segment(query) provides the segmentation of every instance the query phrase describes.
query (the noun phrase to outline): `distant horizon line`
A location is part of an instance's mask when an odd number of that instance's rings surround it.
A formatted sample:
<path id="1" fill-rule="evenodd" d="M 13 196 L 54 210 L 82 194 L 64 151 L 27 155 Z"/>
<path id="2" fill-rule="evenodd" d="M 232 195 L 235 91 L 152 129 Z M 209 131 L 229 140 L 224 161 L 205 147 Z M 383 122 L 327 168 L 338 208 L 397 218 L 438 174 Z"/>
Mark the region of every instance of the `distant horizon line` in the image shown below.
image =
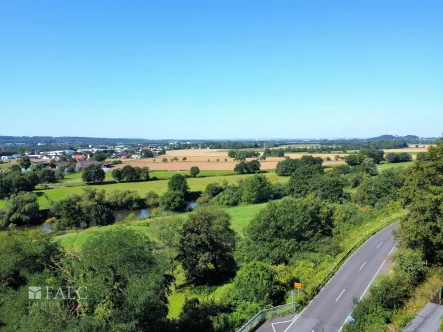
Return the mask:
<path id="1" fill-rule="evenodd" d="M 352 136 L 345 137 L 341 136 L 333 137 L 318 137 L 314 138 L 304 137 L 286 137 L 264 138 L 225 138 L 151 138 L 129 137 L 111 137 L 89 136 L 63 136 L 23 135 L 0 135 L 0 138 L 10 137 L 13 138 L 67 138 L 86 139 L 90 138 L 95 139 L 112 139 L 116 140 L 120 139 L 129 140 L 174 141 L 281 141 L 298 140 L 296 141 L 305 140 L 313 141 L 328 140 L 362 140 L 376 138 L 383 136 L 392 136 L 400 138 L 403 138 L 407 136 L 415 136 L 421 139 L 438 139 L 440 136 L 422 136 L 407 134 L 409 135 L 402 135 L 384 134 L 382 135 L 367 137 L 350 137 Z"/>

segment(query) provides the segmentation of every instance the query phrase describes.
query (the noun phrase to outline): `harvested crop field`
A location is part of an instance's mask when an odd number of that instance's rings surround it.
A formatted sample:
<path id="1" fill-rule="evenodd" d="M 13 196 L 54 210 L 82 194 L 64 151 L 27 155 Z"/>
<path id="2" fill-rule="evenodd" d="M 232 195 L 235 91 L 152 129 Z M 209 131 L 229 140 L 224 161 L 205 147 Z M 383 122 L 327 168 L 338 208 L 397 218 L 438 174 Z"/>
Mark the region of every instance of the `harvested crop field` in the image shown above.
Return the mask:
<path id="1" fill-rule="evenodd" d="M 184 171 L 188 171 L 191 166 L 197 166 L 202 170 L 233 170 L 238 161 L 228 157 L 228 150 L 191 149 L 189 150 L 177 150 L 167 151 L 166 155 L 155 157 L 157 158 L 137 159 L 133 159 L 123 160 L 124 164 L 116 166 L 118 167 L 122 167 L 127 164 L 141 167 L 146 166 L 153 170 Z M 285 158 L 270 157 L 265 160 L 260 161 L 262 170 L 270 170 L 275 168 L 278 162 Z M 323 165 L 332 165 L 343 164 L 345 161 L 333 161 L 325 161 Z M 334 160 L 334 154 L 312 154 L 312 155 L 324 158 L 329 157 Z M 295 153 L 286 155 L 292 158 L 300 158 L 308 153 L 302 154 Z M 168 162 L 162 162 L 162 158 L 167 158 Z M 174 157 L 178 159 L 178 161 L 173 161 Z M 185 162 L 182 158 L 186 158 Z"/>

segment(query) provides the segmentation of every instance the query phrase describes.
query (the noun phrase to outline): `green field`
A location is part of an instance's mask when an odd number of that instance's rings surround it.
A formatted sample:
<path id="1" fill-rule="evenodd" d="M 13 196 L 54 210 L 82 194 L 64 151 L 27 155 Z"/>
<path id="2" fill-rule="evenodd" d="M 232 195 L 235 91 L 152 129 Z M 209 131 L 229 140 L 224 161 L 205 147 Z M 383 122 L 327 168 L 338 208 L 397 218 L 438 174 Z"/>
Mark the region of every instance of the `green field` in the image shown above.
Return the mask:
<path id="1" fill-rule="evenodd" d="M 136 191 L 143 196 L 150 191 L 154 191 L 160 195 L 167 191 L 168 180 L 160 180 L 140 182 L 114 183 L 106 183 L 99 185 L 92 185 L 88 186 L 84 185 L 78 177 L 78 173 L 74 173 L 60 183 L 56 184 L 57 187 L 48 189 L 39 189 L 35 191 L 38 196 L 38 201 L 41 209 L 46 209 L 50 207 L 50 200 L 55 201 L 66 197 L 72 194 L 81 194 L 86 187 L 101 189 L 108 191 L 119 190 L 131 190 Z M 207 171 L 205 177 L 188 178 L 188 183 L 191 191 L 203 191 L 209 183 L 216 182 L 220 183 L 226 180 L 229 183 L 236 183 L 240 180 L 251 176 L 251 174 L 241 175 L 228 175 L 233 173 L 230 171 Z M 277 182 L 287 182 L 289 177 L 279 177 L 273 172 L 266 172 L 265 175 L 270 178 L 277 178 Z M 220 172 L 225 172 L 226 175 L 211 176 L 211 174 L 220 174 Z M 4 207 L 4 200 L 0 200 L 0 208 Z M 166 176 L 164 171 L 158 175 Z M 153 177 L 157 172 L 152 172 Z M 76 181 L 76 185 L 72 185 L 74 181 Z M 174 175 L 175 172 L 168 172 Z"/>
<path id="2" fill-rule="evenodd" d="M 413 163 L 413 161 L 409 161 L 411 162 L 395 163 L 386 163 L 377 165 L 377 168 L 382 171 L 385 170 L 395 168 L 403 167 L 405 168 L 411 166 Z"/>
<path id="3" fill-rule="evenodd" d="M 60 242 L 62 246 L 68 249 L 79 249 L 91 235 L 97 234 L 114 227 L 127 227 L 146 234 L 150 234 L 146 223 L 153 219 L 147 218 L 138 218 L 116 223 L 112 225 L 101 227 L 93 227 L 83 230 L 75 230 L 67 231 L 66 234 L 56 236 L 56 239 Z M 243 229 L 250 221 L 254 217 L 258 211 L 265 207 L 269 203 L 265 203 L 261 204 L 250 205 L 246 204 L 234 207 L 225 208 L 226 210 L 231 216 L 231 227 L 241 236 L 243 236 Z M 188 214 L 186 213 L 180 215 L 186 216 Z M 162 218 L 161 216 L 156 218 Z"/>

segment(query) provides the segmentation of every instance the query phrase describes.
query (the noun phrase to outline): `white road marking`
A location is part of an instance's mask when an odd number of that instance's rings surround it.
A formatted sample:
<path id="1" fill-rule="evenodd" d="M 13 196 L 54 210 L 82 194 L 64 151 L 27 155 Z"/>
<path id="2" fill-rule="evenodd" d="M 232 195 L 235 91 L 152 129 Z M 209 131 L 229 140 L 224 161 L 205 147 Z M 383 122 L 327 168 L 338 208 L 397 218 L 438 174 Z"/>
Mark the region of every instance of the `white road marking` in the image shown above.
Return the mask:
<path id="1" fill-rule="evenodd" d="M 387 259 L 395 248 L 398 243 L 395 243 L 393 247 L 388 254 L 388 255 L 383 262 L 372 279 L 371 280 L 369 284 L 361 296 L 360 299 L 361 300 L 364 295 L 369 288 L 376 277 L 383 266 Z M 340 328 L 338 332 L 341 332 L 342 329 L 344 325 L 345 325 L 350 314 L 352 314 L 352 312 L 355 307 L 356 306 L 354 306 L 351 312 L 346 318 L 344 322 Z"/>
<path id="2" fill-rule="evenodd" d="M 361 269 L 364 267 L 366 263 L 366 261 L 365 261 L 362 266 L 361 266 L 359 270 L 363 270 Z"/>
<path id="3" fill-rule="evenodd" d="M 381 243 L 377 246 L 377 249 L 381 246 L 383 242 L 379 242 Z"/>
<path id="4" fill-rule="evenodd" d="M 290 320 L 284 321 L 272 323 L 271 325 L 274 331 L 275 332 L 276 332 L 274 325 L 280 324 L 282 323 L 286 323 L 293 322 L 296 318 L 297 317 L 299 316 L 297 315 L 296 315 Z"/>
<path id="5" fill-rule="evenodd" d="M 345 288 L 340 294 L 335 301 L 337 302 L 341 296 L 345 291 Z"/>
<path id="6" fill-rule="evenodd" d="M 295 317 L 296 318 L 292 320 L 294 321 L 283 331 L 286 332 L 289 330 L 289 329 L 298 318 L 299 318 L 309 305 L 308 303 L 308 306 L 307 306 L 301 311 L 299 315 Z"/>

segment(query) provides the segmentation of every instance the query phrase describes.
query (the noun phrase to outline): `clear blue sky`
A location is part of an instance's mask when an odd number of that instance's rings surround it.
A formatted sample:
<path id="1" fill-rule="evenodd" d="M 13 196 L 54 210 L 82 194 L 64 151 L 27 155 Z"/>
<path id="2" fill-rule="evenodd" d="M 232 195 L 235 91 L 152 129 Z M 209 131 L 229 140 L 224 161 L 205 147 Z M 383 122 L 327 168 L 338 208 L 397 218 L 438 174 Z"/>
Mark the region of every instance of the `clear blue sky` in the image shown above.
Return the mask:
<path id="1" fill-rule="evenodd" d="M 384 134 L 416 134 L 420 136 L 439 136 L 443 130 L 443 1 L 392 0 L 350 1 L 226 1 L 8 1 L 0 1 L 0 135 L 29 135 L 164 138 L 265 138 L 368 137 Z"/>

